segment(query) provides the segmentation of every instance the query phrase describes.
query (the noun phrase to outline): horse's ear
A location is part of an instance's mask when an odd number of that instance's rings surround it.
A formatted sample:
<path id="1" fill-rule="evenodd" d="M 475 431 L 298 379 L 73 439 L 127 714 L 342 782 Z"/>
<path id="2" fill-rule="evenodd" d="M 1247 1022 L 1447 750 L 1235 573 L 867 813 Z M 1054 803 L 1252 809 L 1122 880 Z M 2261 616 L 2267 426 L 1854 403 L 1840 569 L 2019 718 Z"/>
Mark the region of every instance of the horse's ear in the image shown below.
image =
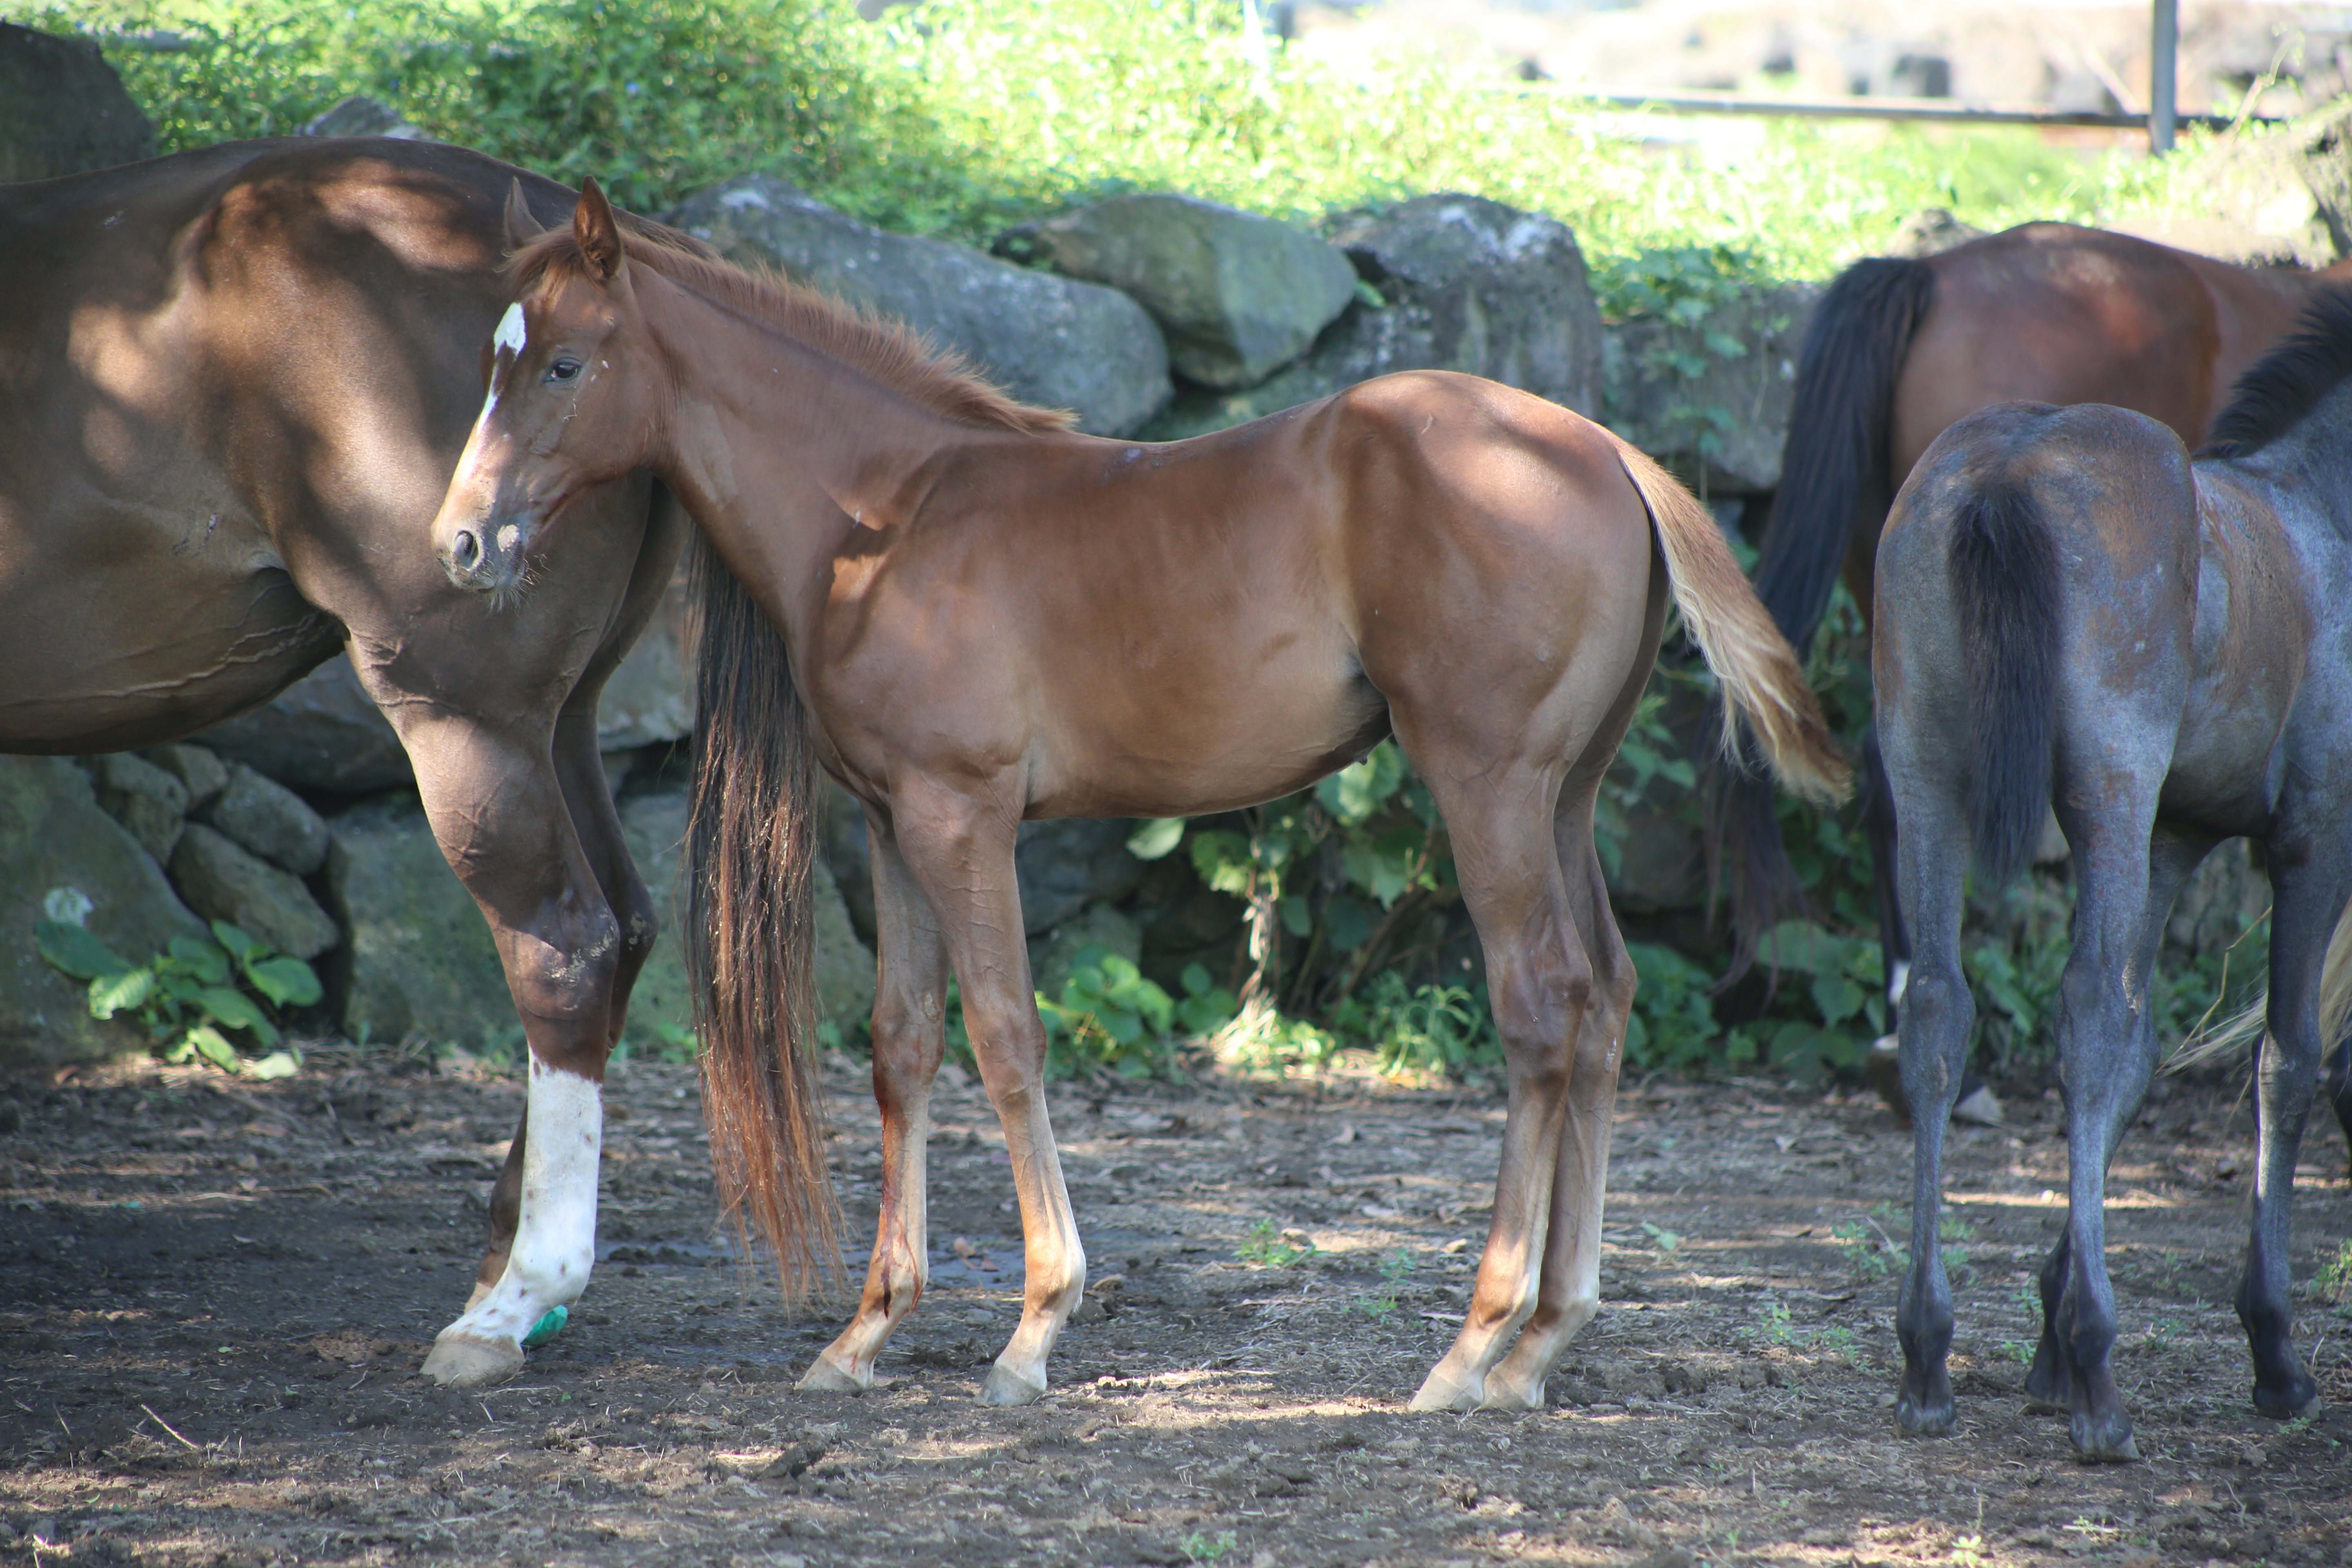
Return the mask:
<path id="1" fill-rule="evenodd" d="M 573 219 L 573 235 L 583 258 L 603 282 L 612 282 L 620 274 L 624 260 L 623 242 L 614 212 L 593 177 L 584 179 Z"/>
<path id="2" fill-rule="evenodd" d="M 519 250 L 542 232 L 542 227 L 530 212 L 519 178 L 510 181 L 504 210 L 504 223 L 506 247 L 510 253 Z"/>

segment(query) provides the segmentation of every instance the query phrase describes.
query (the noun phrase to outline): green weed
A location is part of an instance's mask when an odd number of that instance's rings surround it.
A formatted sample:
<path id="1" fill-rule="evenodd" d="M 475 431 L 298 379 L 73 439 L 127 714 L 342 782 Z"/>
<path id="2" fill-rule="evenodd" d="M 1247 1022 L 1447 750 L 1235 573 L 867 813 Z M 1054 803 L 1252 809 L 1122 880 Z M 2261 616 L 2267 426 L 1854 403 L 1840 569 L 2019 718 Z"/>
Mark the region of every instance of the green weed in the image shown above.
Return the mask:
<path id="1" fill-rule="evenodd" d="M 1274 1220 L 1267 1218 L 1255 1223 L 1236 1252 L 1240 1261 L 1255 1266 L 1275 1268 L 1288 1268 L 1313 1256 L 1317 1249 L 1311 1240 L 1299 1245 L 1286 1239 Z"/>
<path id="2" fill-rule="evenodd" d="M 1210 1564 L 1216 1563 L 1234 1549 L 1238 1541 L 1237 1533 L 1228 1530 L 1213 1535 L 1203 1531 L 1194 1531 L 1178 1543 L 1188 1563 Z"/>
<path id="3" fill-rule="evenodd" d="M 36 948 L 53 967 L 87 983 L 90 1016 L 102 1019 L 132 1013 L 171 1063 L 200 1058 L 224 1069 L 266 1079 L 289 1076 L 299 1069 L 299 1050 L 284 1044 L 277 1018 L 282 1009 L 314 1005 L 323 994 L 318 975 L 306 962 L 274 951 L 226 921 L 211 921 L 212 940 L 191 936 L 173 937 L 165 950 L 135 965 L 76 921 L 46 918 L 36 925 Z M 264 1054 L 248 1061 L 229 1037 L 243 1036 Z"/>

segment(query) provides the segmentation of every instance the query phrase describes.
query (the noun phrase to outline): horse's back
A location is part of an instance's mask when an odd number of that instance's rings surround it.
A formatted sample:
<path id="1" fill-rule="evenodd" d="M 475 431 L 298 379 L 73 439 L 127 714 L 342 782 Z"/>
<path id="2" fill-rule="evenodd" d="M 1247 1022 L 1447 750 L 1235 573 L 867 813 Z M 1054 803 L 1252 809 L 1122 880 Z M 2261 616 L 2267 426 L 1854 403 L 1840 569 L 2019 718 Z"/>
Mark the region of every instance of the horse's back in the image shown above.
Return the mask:
<path id="1" fill-rule="evenodd" d="M 1927 258 L 1936 279 L 1935 299 L 1907 352 L 1892 417 L 1893 472 L 1901 475 L 1916 465 L 1939 434 L 1977 409 L 2016 398 L 2059 404 L 2100 403 L 2132 408 L 2161 421 L 2190 442 L 2200 437 L 2227 382 L 2215 372 L 2226 344 L 2211 291 L 2187 254 L 2131 237 L 2063 224 L 2031 224 Z"/>
<path id="2" fill-rule="evenodd" d="M 353 611 L 391 595 L 416 599 L 427 584 L 387 584 L 400 569 L 366 538 L 430 515 L 478 386 L 478 353 L 499 306 L 502 199 L 512 170 L 458 148 L 367 140 L 237 143 L 0 192 L 0 748 L 33 751 L 97 750 L 170 738 L 259 703 L 336 650 Z"/>

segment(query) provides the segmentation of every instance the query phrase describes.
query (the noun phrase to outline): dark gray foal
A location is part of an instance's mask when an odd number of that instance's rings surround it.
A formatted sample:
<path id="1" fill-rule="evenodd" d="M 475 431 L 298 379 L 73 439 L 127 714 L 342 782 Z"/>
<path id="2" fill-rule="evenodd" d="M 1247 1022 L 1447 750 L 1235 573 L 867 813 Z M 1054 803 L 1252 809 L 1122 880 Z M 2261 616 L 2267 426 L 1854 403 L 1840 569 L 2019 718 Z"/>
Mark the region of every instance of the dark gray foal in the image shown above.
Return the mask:
<path id="1" fill-rule="evenodd" d="M 2259 1146 L 2252 1233 L 2236 1305 L 2252 1346 L 2257 1409 L 2284 1418 L 2313 1407 L 2317 1389 L 2292 1347 L 2287 1245 L 2293 1172 L 2322 1051 L 2317 1012 L 2325 951 L 2352 887 L 2352 291 L 2330 290 L 2309 306 L 2299 331 L 2247 374 L 2195 462 L 2171 430 L 2147 416 L 2105 405 L 1999 405 L 1952 426 L 1929 449 L 1899 494 L 1877 556 L 1874 662 L 1877 723 L 1898 823 L 1897 891 L 1916 942 L 1900 1034 L 1904 1087 L 1917 1113 L 1911 1260 L 1896 1315 L 1906 1362 L 1896 1416 L 1906 1433 L 1946 1435 L 1956 1421 L 1947 1364 L 1954 1315 L 1937 1237 L 1946 1115 L 1961 1078 L 1974 1014 L 1958 947 L 1964 872 L 2005 880 L 2026 860 L 2050 804 L 2070 843 L 2079 893 L 2055 1022 L 2070 1150 L 2068 1225 L 2040 1274 L 2044 1326 L 2026 1388 L 2038 1405 L 2069 1410 L 2075 1450 L 2091 1460 L 2138 1457 L 2109 1363 L 2116 1317 L 2104 1258 L 2104 1175 L 2158 1061 L 2148 985 L 2164 924 L 2180 885 L 2217 842 L 2244 835 L 2264 844 L 2274 895 L 2267 1032 L 2257 1055 Z"/>

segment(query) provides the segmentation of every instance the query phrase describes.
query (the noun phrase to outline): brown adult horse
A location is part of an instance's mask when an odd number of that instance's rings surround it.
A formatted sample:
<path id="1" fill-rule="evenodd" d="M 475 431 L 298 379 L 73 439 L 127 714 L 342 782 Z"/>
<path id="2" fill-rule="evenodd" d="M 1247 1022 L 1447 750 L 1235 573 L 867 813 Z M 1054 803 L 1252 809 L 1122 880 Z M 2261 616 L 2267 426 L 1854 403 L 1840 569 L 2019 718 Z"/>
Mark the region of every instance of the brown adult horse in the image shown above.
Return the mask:
<path id="1" fill-rule="evenodd" d="M 1025 1312 L 984 1385 L 994 1404 L 1036 1399 L 1057 1331 L 1083 1291 L 1086 1267 L 1042 1094 L 1043 1048 L 1013 869 L 1015 829 L 1024 816 L 1195 815 L 1282 795 L 1360 756 L 1392 728 L 1444 808 L 1508 1055 L 1509 1106 L 1491 1233 L 1462 1335 L 1414 1396 L 1415 1408 L 1531 1407 L 1559 1350 L 1594 1310 L 1608 1121 L 1634 976 L 1611 915 L 1591 836 L 1595 794 L 1653 665 L 1669 593 L 1782 777 L 1829 798 L 1846 779 L 1800 672 L 1702 509 L 1649 460 L 1580 416 L 1523 394 L 1458 374 L 1397 374 L 1230 431 L 1162 447 L 1082 437 L 932 358 L 909 338 L 805 293 L 619 233 L 592 184 L 572 223 L 519 254 L 520 299 L 501 323 L 490 394 L 434 529 L 454 582 L 510 595 L 530 557 L 560 554 L 544 521 L 581 489 L 646 466 L 674 489 L 702 530 L 705 703 L 690 872 L 713 1142 L 731 1202 L 747 1205 L 787 1265 L 830 1259 L 830 1203 L 804 1057 L 812 766 L 821 762 L 866 808 L 879 928 L 873 1080 L 885 1127 L 879 1234 L 857 1314 L 803 1381 L 835 1390 L 870 1386 L 877 1352 L 924 1289 L 927 1096 L 943 1048 L 944 984 L 952 963 L 984 1083 L 1004 1125 L 1026 1240 Z"/>
<path id="2" fill-rule="evenodd" d="M 1892 497 L 1931 442 L 1956 420 L 1999 402 L 2102 403 L 2139 411 L 2168 426 L 2193 448 L 2238 377 L 2284 333 L 2320 282 L 2352 276 L 2352 261 L 2321 273 L 2239 267 L 2119 234 L 2041 222 L 1976 239 L 1925 259 L 1868 258 L 1845 270 L 1823 295 L 1804 335 L 1782 470 L 1756 576 L 1757 591 L 1795 648 L 1808 650 L 1841 573 L 1867 620 L 1872 613 L 1872 568 Z M 1727 778 L 1721 823 L 1741 965 L 1771 923 L 1793 911 L 1800 895 L 1764 784 Z M 1892 895 L 1894 826 L 1874 742 L 1865 742 L 1864 813 L 1874 860 L 1890 992 L 1899 1001 L 1909 944 Z"/>
<path id="3" fill-rule="evenodd" d="M 483 341 L 505 303 L 506 200 L 559 219 L 572 204 L 565 189 L 459 148 L 367 140 L 231 144 L 68 179 L 0 188 L 0 751 L 85 753 L 173 740 L 253 706 L 343 647 L 409 750 L 436 837 L 490 922 L 530 1047 L 533 1094 L 492 1202 L 492 1235 L 462 1338 L 436 1352 L 426 1371 L 465 1380 L 520 1365 L 520 1328 L 482 1320 L 506 1295 L 544 1312 L 584 1284 L 595 1211 L 596 1083 L 654 932 L 653 908 L 625 848 L 595 749 L 598 691 L 653 608 L 685 533 L 682 516 L 646 477 L 618 471 L 572 505 L 574 548 L 503 611 L 448 584 L 425 537 L 481 394 Z"/>

